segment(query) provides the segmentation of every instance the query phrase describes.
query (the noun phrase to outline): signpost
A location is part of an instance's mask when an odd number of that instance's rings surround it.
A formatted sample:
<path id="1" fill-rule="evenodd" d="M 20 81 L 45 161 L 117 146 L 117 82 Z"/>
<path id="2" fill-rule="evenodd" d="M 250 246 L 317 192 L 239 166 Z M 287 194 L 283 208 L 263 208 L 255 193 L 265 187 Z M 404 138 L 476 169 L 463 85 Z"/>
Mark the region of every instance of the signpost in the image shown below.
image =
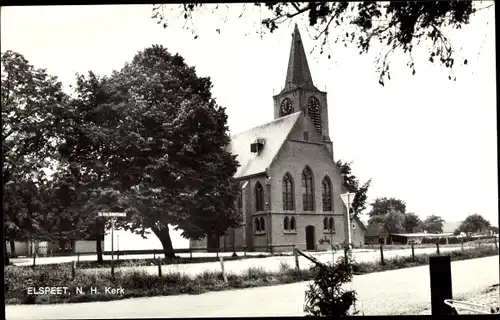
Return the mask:
<path id="1" fill-rule="evenodd" d="M 347 208 L 347 223 L 346 225 L 348 229 L 348 240 L 349 248 L 351 248 L 352 243 L 351 234 L 351 230 L 350 225 L 351 227 L 350 211 L 350 207 L 354 199 L 355 195 L 355 193 L 344 193 L 346 194 L 341 194 L 341 197 Z"/>
<path id="2" fill-rule="evenodd" d="M 120 217 L 126 217 L 126 213 L 124 212 L 100 212 L 99 211 L 98 216 L 99 217 L 111 218 L 111 249 L 112 253 L 111 260 L 111 275 L 114 280 L 114 267 L 113 263 L 114 259 L 114 228 L 115 218 Z"/>

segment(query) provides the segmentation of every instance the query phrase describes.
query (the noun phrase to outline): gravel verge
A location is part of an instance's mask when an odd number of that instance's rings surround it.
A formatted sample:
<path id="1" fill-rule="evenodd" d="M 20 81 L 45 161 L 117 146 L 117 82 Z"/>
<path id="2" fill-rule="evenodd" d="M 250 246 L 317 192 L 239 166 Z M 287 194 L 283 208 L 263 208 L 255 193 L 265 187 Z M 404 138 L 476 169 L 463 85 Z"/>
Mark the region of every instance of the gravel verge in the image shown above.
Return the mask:
<path id="1" fill-rule="evenodd" d="M 491 307 L 500 307 L 500 288 L 498 283 L 494 285 L 490 286 L 482 292 L 478 294 L 468 297 L 464 296 L 460 296 L 456 298 L 456 300 L 485 306 L 484 307 L 483 310 L 488 312 Z M 467 314 L 479 314 L 472 311 L 466 310 L 457 309 L 458 315 Z M 418 315 L 431 315 L 431 310 L 432 309 L 428 308 L 418 313 Z"/>

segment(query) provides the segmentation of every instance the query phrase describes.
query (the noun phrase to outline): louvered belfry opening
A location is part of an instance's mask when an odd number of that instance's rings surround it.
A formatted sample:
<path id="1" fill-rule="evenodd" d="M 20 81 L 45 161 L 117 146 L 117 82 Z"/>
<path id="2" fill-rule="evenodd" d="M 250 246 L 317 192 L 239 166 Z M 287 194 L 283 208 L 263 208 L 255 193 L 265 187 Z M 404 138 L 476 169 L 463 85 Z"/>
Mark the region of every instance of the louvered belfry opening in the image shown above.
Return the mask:
<path id="1" fill-rule="evenodd" d="M 313 123 L 318 133 L 321 134 L 321 122 L 320 107 L 318 99 L 315 97 L 310 97 L 308 100 L 307 106 L 308 110 L 308 115 Z"/>

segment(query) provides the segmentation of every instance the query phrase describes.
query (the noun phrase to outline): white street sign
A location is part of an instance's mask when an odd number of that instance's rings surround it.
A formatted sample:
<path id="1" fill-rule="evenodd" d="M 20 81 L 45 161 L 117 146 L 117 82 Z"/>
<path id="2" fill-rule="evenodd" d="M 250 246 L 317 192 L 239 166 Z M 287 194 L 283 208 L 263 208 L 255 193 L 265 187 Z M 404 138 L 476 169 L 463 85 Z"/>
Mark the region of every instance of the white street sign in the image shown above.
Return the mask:
<path id="1" fill-rule="evenodd" d="M 355 193 L 344 193 L 346 194 L 341 194 L 341 197 L 346 206 L 349 206 L 353 202 L 355 195 Z"/>
<path id="2" fill-rule="evenodd" d="M 126 213 L 124 212 L 99 212 L 98 215 L 100 217 L 126 217 Z"/>

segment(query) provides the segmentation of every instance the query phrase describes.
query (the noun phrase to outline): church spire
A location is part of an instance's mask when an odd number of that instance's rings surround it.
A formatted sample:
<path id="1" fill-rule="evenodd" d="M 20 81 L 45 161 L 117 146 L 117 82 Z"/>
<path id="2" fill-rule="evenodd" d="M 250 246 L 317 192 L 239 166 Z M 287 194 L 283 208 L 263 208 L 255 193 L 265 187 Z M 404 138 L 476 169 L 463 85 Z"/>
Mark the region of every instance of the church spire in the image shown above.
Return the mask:
<path id="1" fill-rule="evenodd" d="M 285 87 L 283 92 L 292 90 L 299 87 L 303 88 L 307 88 L 315 90 L 318 90 L 313 83 L 301 37 L 297 24 L 295 24 L 294 31 L 292 35 L 292 41 L 287 72 L 286 79 Z"/>

